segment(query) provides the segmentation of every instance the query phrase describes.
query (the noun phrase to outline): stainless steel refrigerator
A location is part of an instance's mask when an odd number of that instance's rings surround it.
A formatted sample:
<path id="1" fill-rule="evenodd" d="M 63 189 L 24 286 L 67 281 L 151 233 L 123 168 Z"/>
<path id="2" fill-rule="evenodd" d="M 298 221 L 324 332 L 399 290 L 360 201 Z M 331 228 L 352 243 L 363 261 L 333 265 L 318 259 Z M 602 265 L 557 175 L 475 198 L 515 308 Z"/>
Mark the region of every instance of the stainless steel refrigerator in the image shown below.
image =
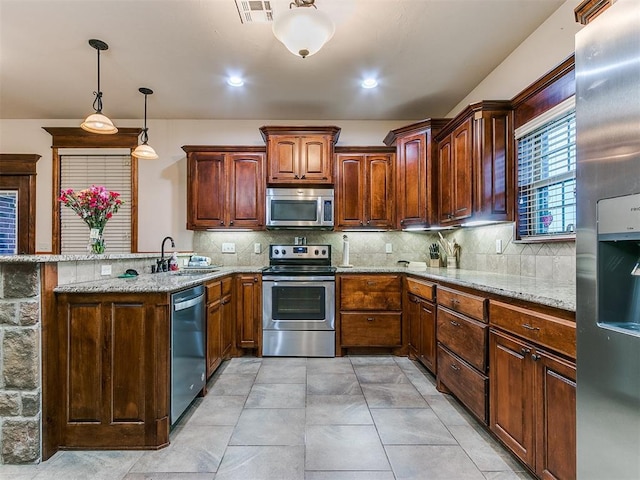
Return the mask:
<path id="1" fill-rule="evenodd" d="M 576 34 L 577 201 L 577 467 L 579 480 L 605 480 L 640 479 L 640 22 L 640 0 L 619 0 Z"/>

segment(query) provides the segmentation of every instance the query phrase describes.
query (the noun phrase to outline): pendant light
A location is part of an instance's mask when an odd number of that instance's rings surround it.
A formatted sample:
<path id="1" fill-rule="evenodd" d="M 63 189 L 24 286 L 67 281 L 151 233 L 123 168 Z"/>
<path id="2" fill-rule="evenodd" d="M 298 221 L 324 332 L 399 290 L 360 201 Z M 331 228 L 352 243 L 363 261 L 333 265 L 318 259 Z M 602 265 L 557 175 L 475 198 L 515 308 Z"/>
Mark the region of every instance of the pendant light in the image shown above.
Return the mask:
<path id="1" fill-rule="evenodd" d="M 318 10 L 315 4 L 315 0 L 294 0 L 290 5 L 290 9 L 275 16 L 272 29 L 276 38 L 285 45 L 287 49 L 296 55 L 305 58 L 318 52 L 332 37 L 335 31 L 334 24 L 328 15 Z"/>
<path id="2" fill-rule="evenodd" d="M 100 89 L 100 50 L 108 50 L 108 45 L 103 41 L 95 39 L 90 39 L 88 44 L 97 51 L 97 59 L 98 85 L 97 92 L 94 92 L 95 98 L 93 105 L 95 113 L 88 116 L 81 125 L 81 128 L 91 133 L 106 134 L 115 134 L 118 130 L 109 118 L 102 114 L 102 93 Z"/>
<path id="3" fill-rule="evenodd" d="M 144 127 L 142 131 L 141 136 L 142 144 L 137 146 L 132 153 L 132 155 L 138 158 L 143 159 L 153 160 L 158 158 L 158 156 L 153 148 L 147 144 L 148 140 L 147 115 L 147 96 L 153 94 L 153 91 L 151 89 L 144 87 L 139 88 L 139 92 L 144 95 Z"/>

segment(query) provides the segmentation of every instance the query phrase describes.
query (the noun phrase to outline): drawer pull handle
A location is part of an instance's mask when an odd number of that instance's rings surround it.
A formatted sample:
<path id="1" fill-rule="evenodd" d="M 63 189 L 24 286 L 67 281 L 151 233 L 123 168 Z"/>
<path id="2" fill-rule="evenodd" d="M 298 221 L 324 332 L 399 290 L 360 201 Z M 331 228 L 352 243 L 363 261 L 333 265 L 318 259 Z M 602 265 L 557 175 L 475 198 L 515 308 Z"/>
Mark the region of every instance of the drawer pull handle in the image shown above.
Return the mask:
<path id="1" fill-rule="evenodd" d="M 535 354 L 535 353 L 531 355 L 531 358 L 535 361 L 539 361 L 541 358 L 541 356 L 537 354 Z"/>
<path id="2" fill-rule="evenodd" d="M 460 325 L 461 324 L 455 321 L 452 320 L 451 319 L 450 324 L 455 327 L 459 327 Z"/>
<path id="3" fill-rule="evenodd" d="M 372 286 L 372 285 L 376 285 L 376 282 L 374 281 L 367 281 L 367 285 Z"/>
<path id="4" fill-rule="evenodd" d="M 459 371 L 460 369 L 457 365 L 453 364 L 451 364 L 450 368 L 455 371 Z"/>
<path id="5" fill-rule="evenodd" d="M 528 330 L 535 331 L 539 331 L 540 329 L 539 327 L 535 327 L 530 325 L 531 324 L 526 323 L 521 325 L 523 326 L 522 327 Z"/>
<path id="6" fill-rule="evenodd" d="M 451 299 L 451 304 L 454 305 L 454 306 L 459 304 L 460 303 L 458 299 L 454 298 Z"/>
<path id="7" fill-rule="evenodd" d="M 424 307 L 422 308 L 423 310 L 424 311 L 429 314 L 430 314 L 433 312 L 429 309 Z"/>
<path id="8" fill-rule="evenodd" d="M 374 317 L 368 317 L 367 320 L 368 321 L 370 322 L 374 321 Z"/>
<path id="9" fill-rule="evenodd" d="M 530 354 L 531 350 L 530 348 L 522 347 L 521 349 L 521 353 L 524 355 Z"/>

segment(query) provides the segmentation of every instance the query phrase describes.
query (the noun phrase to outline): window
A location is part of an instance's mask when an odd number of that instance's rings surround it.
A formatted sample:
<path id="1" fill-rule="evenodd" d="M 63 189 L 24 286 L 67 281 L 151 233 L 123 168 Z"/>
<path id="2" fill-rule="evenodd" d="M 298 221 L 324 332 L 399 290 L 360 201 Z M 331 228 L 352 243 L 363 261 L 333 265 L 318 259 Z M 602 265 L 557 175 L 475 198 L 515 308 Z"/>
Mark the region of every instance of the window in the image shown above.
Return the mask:
<path id="1" fill-rule="evenodd" d="M 93 185 L 103 185 L 109 190 L 118 192 L 124 203 L 117 213 L 107 222 L 104 232 L 105 243 L 107 253 L 131 253 L 131 222 L 132 188 L 131 156 L 126 154 L 70 155 L 62 154 L 60 158 L 61 171 L 61 189 L 72 189 L 77 192 Z M 61 254 L 86 254 L 89 241 L 89 229 L 85 222 L 74 212 L 69 208 L 60 205 L 61 237 Z"/>
<path id="2" fill-rule="evenodd" d="M 575 138 L 576 134 L 575 113 L 575 96 L 565 101 L 524 125 L 516 130 L 518 173 L 518 192 L 517 196 L 518 214 L 518 239 L 525 240 L 571 239 L 575 237 L 576 207 L 576 185 L 576 155 Z"/>
<path id="3" fill-rule="evenodd" d="M 17 254 L 18 224 L 17 225 L 18 199 L 18 191 L 4 191 L 0 190 L 0 255 L 12 255 Z"/>

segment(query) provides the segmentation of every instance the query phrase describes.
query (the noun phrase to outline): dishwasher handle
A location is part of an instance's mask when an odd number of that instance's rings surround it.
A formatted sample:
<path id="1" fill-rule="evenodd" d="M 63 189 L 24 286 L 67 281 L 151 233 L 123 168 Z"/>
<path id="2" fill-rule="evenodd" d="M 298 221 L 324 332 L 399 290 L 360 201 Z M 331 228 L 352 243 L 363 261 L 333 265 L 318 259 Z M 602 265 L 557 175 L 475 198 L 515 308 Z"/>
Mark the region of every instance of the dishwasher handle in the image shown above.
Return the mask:
<path id="1" fill-rule="evenodd" d="M 182 301 L 174 304 L 174 311 L 180 311 L 191 307 L 200 303 L 203 303 L 205 295 L 203 294 L 202 294 L 197 297 Z"/>

